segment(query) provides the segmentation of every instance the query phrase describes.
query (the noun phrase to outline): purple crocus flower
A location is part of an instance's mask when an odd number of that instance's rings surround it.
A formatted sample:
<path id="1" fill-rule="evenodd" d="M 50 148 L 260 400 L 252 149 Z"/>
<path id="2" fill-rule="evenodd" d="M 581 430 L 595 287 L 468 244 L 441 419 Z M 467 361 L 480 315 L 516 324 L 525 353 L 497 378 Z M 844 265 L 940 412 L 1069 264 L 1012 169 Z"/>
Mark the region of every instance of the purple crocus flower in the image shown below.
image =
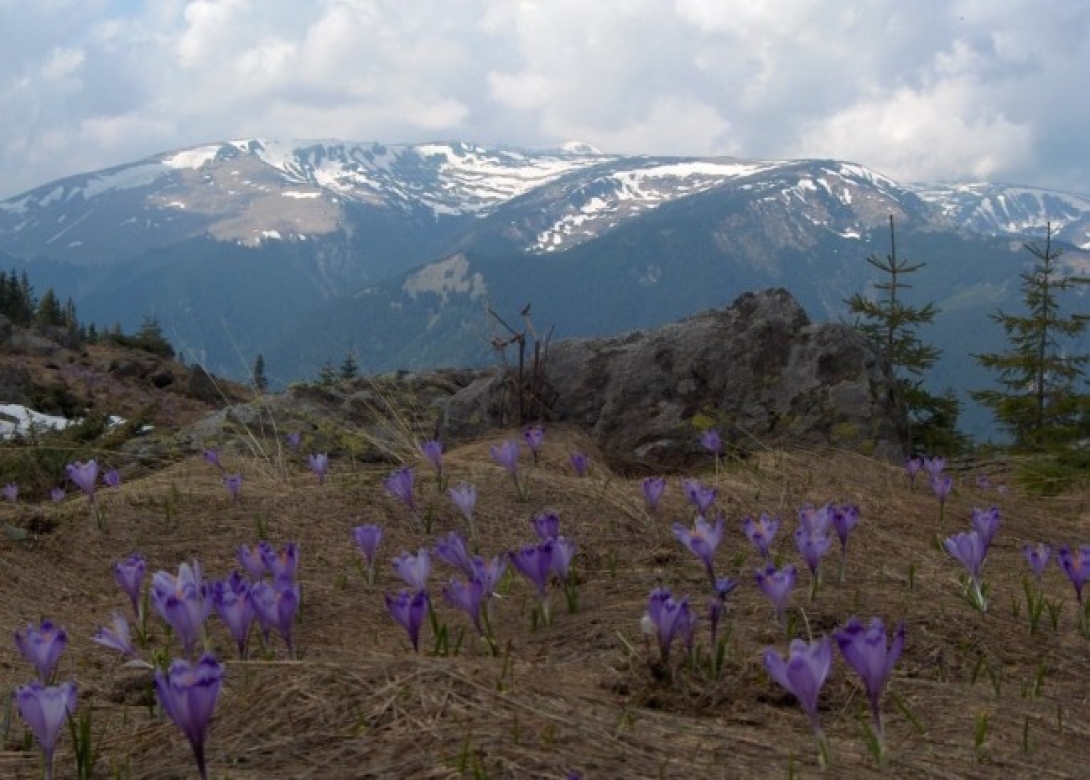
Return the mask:
<path id="1" fill-rule="evenodd" d="M 77 461 L 66 466 L 66 473 L 69 479 L 87 495 L 93 503 L 95 496 L 95 491 L 98 475 L 98 464 L 92 459 L 84 463 Z"/>
<path id="2" fill-rule="evenodd" d="M 420 446 L 420 450 L 423 456 L 431 465 L 436 472 L 437 475 L 441 480 L 443 467 L 442 460 L 443 450 L 443 446 L 441 442 L 437 440 L 430 440 L 423 442 Z"/>
<path id="3" fill-rule="evenodd" d="M 649 512 L 653 514 L 657 511 L 658 506 L 666 487 L 666 481 L 665 477 L 658 476 L 656 477 L 645 477 L 642 483 L 644 498 Z"/>
<path id="4" fill-rule="evenodd" d="M 574 452 L 569 455 L 569 460 L 573 470 L 578 477 L 585 477 L 589 466 L 589 458 L 585 453 L 579 452 Z"/>
<path id="5" fill-rule="evenodd" d="M 809 718 L 815 736 L 822 742 L 823 736 L 818 715 L 818 698 L 831 667 L 832 655 L 829 637 L 822 638 L 809 643 L 799 639 L 793 639 L 790 644 L 789 655 L 786 659 L 772 648 L 767 648 L 764 653 L 764 665 L 771 677 L 797 699 Z"/>
<path id="6" fill-rule="evenodd" d="M 923 459 L 922 466 L 923 470 L 932 478 L 939 476 L 945 470 L 945 459 L 940 456 L 936 456 Z"/>
<path id="7" fill-rule="evenodd" d="M 193 665 L 182 659 L 174 659 L 166 672 L 156 669 L 154 685 L 161 706 L 189 741 L 196 761 L 201 780 L 208 780 L 205 758 L 205 742 L 225 673 L 225 669 L 212 654 L 205 654 Z"/>
<path id="8" fill-rule="evenodd" d="M 505 440 L 499 445 L 492 445 L 489 450 L 491 457 L 509 473 L 514 477 L 517 476 L 518 464 L 520 449 L 519 443 L 514 440 Z"/>
<path id="9" fill-rule="evenodd" d="M 691 645 L 691 637 L 694 621 L 687 597 L 675 599 L 666 588 L 657 588 L 649 595 L 646 627 L 657 637 L 660 653 L 660 659 L 663 664 L 668 662 L 671 648 L 675 636 L 681 636 L 687 645 Z"/>
<path id="10" fill-rule="evenodd" d="M 192 564 L 182 563 L 176 576 L 164 571 L 156 572 L 151 580 L 150 600 L 154 608 L 169 625 L 181 642 L 186 653 L 192 655 L 203 631 L 203 624 L 213 608 L 208 586 L 202 581 L 199 563 L 195 560 Z"/>
<path id="11" fill-rule="evenodd" d="M 486 562 L 481 556 L 474 556 L 473 560 L 474 572 L 473 576 L 482 582 L 486 597 L 492 596 L 507 569 L 507 556 L 495 556 Z"/>
<path id="12" fill-rule="evenodd" d="M 0 491 L 2 494 L 4 499 L 13 503 L 18 501 L 19 490 L 18 486 L 13 481 L 5 485 Z"/>
<path id="13" fill-rule="evenodd" d="M 552 561 L 554 544 L 553 540 L 547 540 L 537 545 L 532 545 L 509 553 L 511 561 L 517 570 L 525 576 L 535 587 L 542 602 L 546 600 L 549 577 L 552 570 Z"/>
<path id="14" fill-rule="evenodd" d="M 312 471 L 318 478 L 319 484 L 323 484 L 328 471 L 329 464 L 328 455 L 325 453 L 313 453 L 308 456 L 309 465 Z"/>
<path id="15" fill-rule="evenodd" d="M 1023 548 L 1023 552 L 1037 582 L 1040 583 L 1048 563 L 1051 556 L 1052 548 L 1047 544 L 1043 542 L 1038 542 L 1034 544 L 1026 543 Z"/>
<path id="16" fill-rule="evenodd" d="M 126 619 L 119 613 L 114 613 L 111 618 L 110 626 L 104 626 L 99 628 L 92 637 L 93 641 L 128 657 L 137 658 L 138 654 L 132 644 L 129 625 Z"/>
<path id="17" fill-rule="evenodd" d="M 289 433 L 285 436 L 285 441 L 290 449 L 297 452 L 301 446 L 302 440 L 302 433 L 297 430 Z"/>
<path id="18" fill-rule="evenodd" d="M 419 634 L 428 607 L 429 599 L 426 591 L 420 590 L 414 591 L 403 590 L 394 596 L 387 594 L 385 598 L 387 608 L 391 615 L 407 632 L 414 651 L 419 651 Z"/>
<path id="19" fill-rule="evenodd" d="M 540 425 L 526 427 L 523 432 L 524 439 L 532 454 L 535 463 L 537 463 L 539 458 L 539 453 L 544 441 L 545 431 Z"/>
<path id="20" fill-rule="evenodd" d="M 50 489 L 50 498 L 55 503 L 60 503 L 66 498 L 66 490 L 61 486 L 56 486 Z"/>
<path id="21" fill-rule="evenodd" d="M 844 627 L 833 634 L 845 660 L 859 675 L 863 682 L 870 705 L 876 734 L 881 741 L 882 735 L 882 724 L 880 706 L 880 699 L 893 669 L 903 649 L 905 636 L 904 622 L 900 622 L 894 632 L 892 642 L 887 645 L 886 631 L 882 620 L 876 617 L 871 620 L 869 627 L 865 627 L 857 618 L 852 617 Z"/>
<path id="22" fill-rule="evenodd" d="M 930 476 L 930 484 L 933 492 L 940 504 L 940 522 L 942 521 L 946 501 L 953 488 L 953 479 L 950 475 L 940 474 Z"/>
<path id="23" fill-rule="evenodd" d="M 718 517 L 714 525 L 710 524 L 703 516 L 698 516 L 695 520 L 694 527 L 690 529 L 678 523 L 673 524 L 673 534 L 678 541 L 703 562 L 707 573 L 714 585 L 715 579 L 713 559 L 715 551 L 722 538 L 724 527 L 724 520 L 722 516 Z"/>
<path id="24" fill-rule="evenodd" d="M 103 483 L 108 487 L 115 488 L 119 486 L 121 482 L 120 472 L 115 468 L 106 471 L 103 475 Z"/>
<path id="25" fill-rule="evenodd" d="M 290 655 L 294 656 L 294 646 L 292 640 L 292 632 L 300 598 L 299 584 L 282 578 L 271 584 L 264 581 L 258 582 L 250 587 L 249 593 L 253 608 L 254 615 L 259 621 L 266 636 L 270 629 L 275 629 L 283 639 Z"/>
<path id="26" fill-rule="evenodd" d="M 551 562 L 551 567 L 552 571 L 560 581 L 567 581 L 570 573 L 570 566 L 577 548 L 574 542 L 565 537 L 559 536 L 552 540 L 553 546 Z"/>
<path id="27" fill-rule="evenodd" d="M 745 535 L 758 551 L 767 561 L 770 557 L 770 548 L 780 525 L 780 518 L 772 517 L 762 512 L 758 520 L 754 521 L 752 517 L 746 516 L 742 522 Z"/>
<path id="28" fill-rule="evenodd" d="M 67 644 L 67 636 L 63 628 L 46 619 L 37 626 L 28 625 L 24 631 L 15 631 L 15 642 L 21 654 L 35 669 L 39 679 L 44 683 L 49 683 L 60 657 Z"/>
<path id="29" fill-rule="evenodd" d="M 214 583 L 212 589 L 212 602 L 216 612 L 227 626 L 236 644 L 240 658 L 244 658 L 249 633 L 256 612 L 250 591 L 250 585 L 235 571 L 228 578 Z"/>
<path id="30" fill-rule="evenodd" d="M 52 687 L 47 687 L 37 680 L 28 685 L 19 687 L 15 694 L 16 705 L 23 720 L 34 734 L 40 745 L 43 753 L 46 780 L 51 780 L 53 776 L 53 761 L 55 749 L 63 727 L 70 716 L 74 715 L 77 702 L 76 687 L 73 682 L 68 681 Z"/>
<path id="31" fill-rule="evenodd" d="M 412 467 L 404 467 L 391 473 L 383 482 L 384 487 L 388 493 L 407 507 L 411 512 L 415 513 L 415 504 L 413 492 L 414 484 L 414 473 Z"/>
<path id="32" fill-rule="evenodd" d="M 977 475 L 975 479 L 975 483 L 978 489 L 985 491 L 991 489 L 993 486 L 991 479 L 986 475 Z"/>
<path id="33" fill-rule="evenodd" d="M 142 611 L 141 606 L 141 594 L 143 582 L 146 572 L 146 560 L 143 555 L 133 553 L 123 560 L 114 563 L 114 576 L 119 586 L 129 598 L 135 614 L 139 620 Z"/>
<path id="34" fill-rule="evenodd" d="M 773 565 L 769 564 L 762 569 L 757 569 L 755 577 L 757 585 L 773 604 L 776 614 L 777 620 L 782 623 L 786 606 L 796 581 L 797 571 L 795 565 L 789 565 L 777 570 Z"/>
<path id="35" fill-rule="evenodd" d="M 203 459 L 218 469 L 223 470 L 219 455 L 218 450 L 214 448 L 208 448 L 203 451 L 202 455 Z"/>
<path id="36" fill-rule="evenodd" d="M 465 573 L 467 577 L 472 577 L 474 573 L 472 558 L 465 539 L 455 531 L 451 531 L 436 542 L 433 551 L 437 558 Z"/>
<path id="37" fill-rule="evenodd" d="M 914 490 L 916 477 L 923 467 L 923 459 L 916 457 L 908 457 L 905 462 L 905 473 L 912 487 Z"/>
<path id="38" fill-rule="evenodd" d="M 453 606 L 464 611 L 469 615 L 478 634 L 484 634 L 481 618 L 481 609 L 485 596 L 484 584 L 478 579 L 472 578 L 467 582 L 452 579 L 443 590 L 443 595 L 446 601 Z"/>
<path id="39" fill-rule="evenodd" d="M 278 552 L 268 542 L 259 542 L 258 548 L 265 568 L 272 576 L 276 580 L 294 581 L 299 561 L 299 545 L 294 542 L 289 542 Z"/>
<path id="40" fill-rule="evenodd" d="M 987 510 L 978 509 L 974 507 L 971 511 L 971 521 L 973 527 L 980 535 L 986 551 L 990 546 L 1000 524 L 1000 512 L 997 506 L 993 506 Z"/>
<path id="41" fill-rule="evenodd" d="M 808 504 L 804 504 L 798 511 L 798 516 L 801 529 L 808 535 L 817 534 L 828 534 L 831 523 L 832 507 L 827 503 L 819 507 Z"/>
<path id="42" fill-rule="evenodd" d="M 477 489 L 471 484 L 463 482 L 456 487 L 449 490 L 448 495 L 459 511 L 472 526 L 475 507 L 477 499 Z"/>
<path id="43" fill-rule="evenodd" d="M 253 548 L 248 545 L 241 545 L 237 550 L 236 556 L 239 563 L 251 578 L 256 581 L 261 579 L 267 571 L 262 553 L 262 549 L 260 545 L 255 545 Z"/>
<path id="44" fill-rule="evenodd" d="M 831 546 L 831 540 L 827 533 L 821 532 L 808 533 L 805 528 L 800 528 L 795 531 L 794 537 L 797 549 L 809 568 L 813 584 L 820 579 L 820 566 L 822 558 L 827 554 Z M 815 592 L 812 587 L 811 593 Z"/>
<path id="45" fill-rule="evenodd" d="M 711 453 L 717 456 L 723 453 L 723 445 L 719 430 L 715 428 L 708 428 L 701 433 L 700 438 L 700 442 L 703 447 Z"/>
<path id="46" fill-rule="evenodd" d="M 240 501 L 243 478 L 241 474 L 230 474 L 223 477 L 222 481 L 232 501 L 236 503 Z"/>
<path id="47" fill-rule="evenodd" d="M 713 487 L 705 487 L 697 479 L 685 479 L 682 483 L 683 491 L 687 500 L 694 505 L 700 515 L 706 515 L 716 500 L 717 490 Z"/>
<path id="48" fill-rule="evenodd" d="M 411 587 L 417 591 L 427 591 L 427 581 L 430 575 L 430 558 L 427 548 L 421 547 L 416 555 L 406 552 L 391 560 L 397 574 Z"/>
<path id="49" fill-rule="evenodd" d="M 1080 605 L 1083 605 L 1083 587 L 1090 574 L 1090 546 L 1083 546 L 1078 549 L 1074 550 L 1067 546 L 1061 546 L 1057 553 L 1057 563 L 1067 576 L 1074 588 Z"/>
<path id="50" fill-rule="evenodd" d="M 840 541 L 842 552 L 846 554 L 850 535 L 857 525 L 860 517 L 859 507 L 851 503 L 843 506 L 830 506 L 831 524 Z"/>
<path id="51" fill-rule="evenodd" d="M 981 579 L 981 571 L 987 550 L 983 539 L 978 531 L 963 532 L 948 538 L 944 542 L 944 548 L 964 566 L 970 578 L 974 602 L 981 611 L 986 610 L 986 601 L 983 593 Z"/>
<path id="52" fill-rule="evenodd" d="M 532 523 L 536 534 L 540 540 L 556 539 L 559 535 L 559 528 L 560 518 L 556 513 L 551 511 L 538 514 L 532 518 Z"/>
<path id="53" fill-rule="evenodd" d="M 358 526 L 353 529 L 353 538 L 367 565 L 369 573 L 369 578 L 373 581 L 377 557 L 376 553 L 382 538 L 382 530 L 379 526 L 372 524 Z"/>

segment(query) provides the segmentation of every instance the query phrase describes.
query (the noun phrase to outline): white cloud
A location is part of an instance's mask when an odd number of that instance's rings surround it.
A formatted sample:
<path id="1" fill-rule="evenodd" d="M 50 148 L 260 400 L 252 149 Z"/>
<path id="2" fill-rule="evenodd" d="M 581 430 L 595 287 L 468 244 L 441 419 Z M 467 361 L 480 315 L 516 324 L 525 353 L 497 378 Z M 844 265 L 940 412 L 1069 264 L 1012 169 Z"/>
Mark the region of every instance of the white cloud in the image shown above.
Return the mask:
<path id="1" fill-rule="evenodd" d="M 0 0 L 6 45 L 0 52 L 0 115 L 20 118 L 0 124 L 0 198 L 64 175 L 132 160 L 154 152 L 247 135 L 287 138 L 335 137 L 394 142 L 452 139 L 546 147 L 577 137 L 609 151 L 667 154 L 727 154 L 778 159 L 802 155 L 848 158 L 905 179 L 991 177 L 1090 192 L 1090 108 L 1074 97 L 1090 66 L 1090 6 L 1081 0 L 1054 0 L 1047 11 L 1019 0 L 871 0 L 831 4 L 825 0 L 769 0 L 732 4 L 715 0 L 435 0 L 157 0 L 57 0 L 35 3 Z"/>

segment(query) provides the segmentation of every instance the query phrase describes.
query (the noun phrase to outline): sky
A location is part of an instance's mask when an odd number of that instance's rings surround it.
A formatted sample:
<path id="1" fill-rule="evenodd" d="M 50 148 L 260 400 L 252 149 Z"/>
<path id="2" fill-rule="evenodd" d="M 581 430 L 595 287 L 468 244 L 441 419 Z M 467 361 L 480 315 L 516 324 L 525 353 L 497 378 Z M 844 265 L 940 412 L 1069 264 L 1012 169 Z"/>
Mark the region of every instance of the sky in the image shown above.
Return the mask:
<path id="1" fill-rule="evenodd" d="M 0 0 L 0 199 L 64 177 L 205 143 L 251 137 L 399 143 L 459 140 L 485 144 L 547 149 L 575 139 L 617 154 L 728 156 L 768 160 L 821 157 L 858 162 L 902 182 L 981 180 L 1046 187 L 1090 195 L 1090 3 L 1081 0 L 448 0 Z"/>

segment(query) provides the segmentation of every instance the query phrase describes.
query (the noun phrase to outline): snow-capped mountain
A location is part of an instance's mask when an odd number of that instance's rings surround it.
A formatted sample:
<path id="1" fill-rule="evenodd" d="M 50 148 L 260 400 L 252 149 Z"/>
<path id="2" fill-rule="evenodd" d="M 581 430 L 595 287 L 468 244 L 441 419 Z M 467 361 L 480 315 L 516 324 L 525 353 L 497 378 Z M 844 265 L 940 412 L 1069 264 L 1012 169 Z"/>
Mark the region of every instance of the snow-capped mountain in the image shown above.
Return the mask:
<path id="1" fill-rule="evenodd" d="M 1090 251 L 1090 196 L 1022 186 L 978 182 L 970 183 L 909 185 L 910 189 L 937 208 L 951 223 L 963 229 L 981 234 L 1043 237 L 1049 224 L 1055 239 Z"/>
<path id="2" fill-rule="evenodd" d="M 964 356 L 937 373 L 940 386 L 962 386 L 968 353 L 986 348 L 978 339 L 988 311 L 1015 303 L 1024 242 L 1037 240 L 1050 222 L 1073 267 L 1090 269 L 1090 197 L 996 184 L 901 184 L 859 165 L 844 161 L 620 156 L 575 143 L 553 150 L 489 148 L 458 142 L 411 145 L 245 139 L 170 152 L 115 168 L 69 177 L 0 202 L 0 261 L 26 265 L 37 288 L 74 296 L 81 318 L 131 328 L 152 313 L 180 352 L 221 374 L 241 377 L 255 354 L 264 354 L 274 384 L 314 375 L 321 363 L 353 351 L 367 370 L 487 361 L 493 358 L 486 305 L 517 312 L 530 301 L 562 338 L 654 326 L 761 287 L 784 286 L 818 319 L 845 317 L 844 299 L 876 282 L 866 256 L 889 252 L 889 216 L 896 218 L 898 255 L 927 263 L 926 273 L 912 280 L 914 294 L 943 310 L 938 346 Z"/>

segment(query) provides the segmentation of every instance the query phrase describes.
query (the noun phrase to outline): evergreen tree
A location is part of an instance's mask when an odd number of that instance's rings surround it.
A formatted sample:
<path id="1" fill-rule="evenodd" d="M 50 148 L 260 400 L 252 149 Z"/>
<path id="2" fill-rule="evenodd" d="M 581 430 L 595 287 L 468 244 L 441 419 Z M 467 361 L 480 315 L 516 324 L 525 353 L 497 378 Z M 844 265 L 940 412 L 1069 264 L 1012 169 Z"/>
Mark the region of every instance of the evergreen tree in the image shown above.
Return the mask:
<path id="1" fill-rule="evenodd" d="M 35 315 L 35 320 L 39 325 L 48 326 L 62 327 L 66 325 L 64 313 L 59 302 L 52 288 L 48 288 L 42 296 L 38 303 Z"/>
<path id="2" fill-rule="evenodd" d="M 358 366 L 352 354 L 349 351 L 346 355 L 339 369 L 339 379 L 343 381 L 348 381 L 358 377 Z"/>
<path id="3" fill-rule="evenodd" d="M 331 362 L 327 360 L 321 367 L 318 381 L 318 385 L 324 387 L 331 387 L 336 383 L 337 375 Z"/>
<path id="4" fill-rule="evenodd" d="M 937 348 L 924 342 L 918 334 L 919 327 L 932 322 L 938 311 L 931 302 L 921 307 L 907 304 L 903 297 L 904 291 L 912 287 L 902 278 L 924 267 L 925 263 L 912 263 L 896 256 L 894 217 L 889 215 L 891 253 L 882 260 L 873 255 L 866 258 L 867 262 L 885 275 L 885 280 L 874 285 L 879 294 L 873 299 L 857 293 L 846 301 L 850 310 L 856 317 L 855 327 L 871 340 L 888 363 L 901 401 L 905 405 L 909 423 L 909 449 L 930 453 L 949 453 L 964 447 L 964 437 L 955 430 L 960 406 L 952 391 L 936 396 L 923 386 L 923 374 L 934 365 L 941 353 Z"/>
<path id="5" fill-rule="evenodd" d="M 265 361 L 263 356 L 260 352 L 255 359 L 252 371 L 252 383 L 255 389 L 264 393 L 268 386 L 268 381 L 266 375 Z"/>
<path id="6" fill-rule="evenodd" d="M 1087 421 L 1090 416 L 1090 394 L 1078 392 L 1077 383 L 1083 373 L 1082 368 L 1090 359 L 1090 353 L 1072 354 L 1064 346 L 1084 331 L 1090 318 L 1083 314 L 1065 316 L 1060 313 L 1060 294 L 1081 285 L 1090 283 L 1090 279 L 1063 275 L 1056 262 L 1063 252 L 1051 244 L 1051 223 L 1048 223 L 1044 247 L 1035 243 L 1024 246 L 1034 259 L 1033 266 L 1020 275 L 1022 299 L 1027 311 L 1023 316 L 999 312 L 990 317 L 1005 330 L 1009 347 L 1005 352 L 973 355 L 981 365 L 996 372 L 1001 389 L 978 390 L 971 393 L 974 398 L 992 410 L 1000 424 L 1012 435 L 1016 447 L 1028 451 L 1041 451 L 1068 443 L 1088 434 Z"/>

